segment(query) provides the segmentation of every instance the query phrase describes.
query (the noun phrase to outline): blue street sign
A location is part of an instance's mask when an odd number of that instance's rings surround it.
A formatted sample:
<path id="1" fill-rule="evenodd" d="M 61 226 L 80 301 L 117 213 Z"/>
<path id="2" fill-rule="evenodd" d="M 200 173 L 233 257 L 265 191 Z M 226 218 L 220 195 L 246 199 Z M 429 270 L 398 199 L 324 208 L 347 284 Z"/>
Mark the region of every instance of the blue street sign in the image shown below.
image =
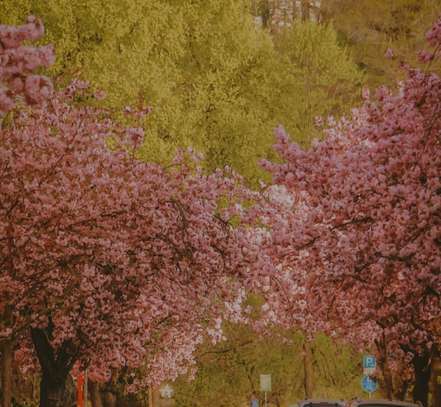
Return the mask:
<path id="1" fill-rule="evenodd" d="M 364 376 L 362 379 L 361 384 L 364 391 L 368 393 L 372 393 L 376 391 L 377 389 L 377 385 L 376 381 L 368 376 Z"/>
<path id="2" fill-rule="evenodd" d="M 376 367 L 376 360 L 375 356 L 370 355 L 366 355 L 364 356 L 363 357 L 363 368 L 368 369 L 375 369 Z"/>

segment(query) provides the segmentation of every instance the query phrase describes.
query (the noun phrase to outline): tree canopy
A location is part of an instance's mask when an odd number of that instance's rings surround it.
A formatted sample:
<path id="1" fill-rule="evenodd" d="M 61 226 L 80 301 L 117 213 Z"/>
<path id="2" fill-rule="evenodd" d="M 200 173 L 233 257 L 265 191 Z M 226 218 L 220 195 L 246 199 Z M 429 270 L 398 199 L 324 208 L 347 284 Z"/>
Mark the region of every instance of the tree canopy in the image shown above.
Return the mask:
<path id="1" fill-rule="evenodd" d="M 108 107 L 144 104 L 153 108 L 144 125 L 146 136 L 141 155 L 146 159 L 163 162 L 172 160 L 177 147 L 191 146 L 204 154 L 206 166 L 211 170 L 228 164 L 253 182 L 266 175 L 257 164 L 260 158 L 272 156 L 273 128 L 282 122 L 296 139 L 307 146 L 314 132 L 314 118 L 319 115 L 338 114 L 346 110 L 358 94 L 362 78 L 347 52 L 338 46 L 336 36 L 331 27 L 299 24 L 274 47 L 272 38 L 265 31 L 256 29 L 250 15 L 247 1 L 219 0 L 166 1 L 68 0 L 3 0 L 0 18 L 7 23 L 20 23 L 29 13 L 41 17 L 47 26 L 44 41 L 55 45 L 57 59 L 49 72 L 65 83 L 77 75 L 86 80 L 97 90 L 102 90 L 108 95 L 101 103 Z M 302 54 L 301 61 L 296 60 Z"/>
<path id="2" fill-rule="evenodd" d="M 441 274 L 440 269 L 440 209 L 441 165 L 440 156 L 441 113 L 440 109 L 441 79 L 430 71 L 406 67 L 407 79 L 401 82 L 395 92 L 381 86 L 372 98 L 366 93 L 364 105 L 353 111 L 353 117 L 329 123 L 326 138 L 306 150 L 291 142 L 283 129 L 279 129 L 276 149 L 284 159 L 284 163 L 263 163 L 274 176 L 274 182 L 285 187 L 285 205 L 278 205 L 270 224 L 273 235 L 268 247 L 281 267 L 270 287 L 282 294 L 270 297 L 275 312 L 288 324 L 293 321 L 311 329 L 329 328 L 360 343 L 381 343 L 391 360 L 390 367 L 394 366 L 393 358 L 407 358 L 415 376 L 414 398 L 427 406 L 429 371 L 427 365 L 439 342 Z M 441 18 L 426 35 L 433 52 L 421 52 L 420 58 L 427 63 L 439 57 L 441 38 Z M 368 329 L 358 330 L 361 325 Z"/>

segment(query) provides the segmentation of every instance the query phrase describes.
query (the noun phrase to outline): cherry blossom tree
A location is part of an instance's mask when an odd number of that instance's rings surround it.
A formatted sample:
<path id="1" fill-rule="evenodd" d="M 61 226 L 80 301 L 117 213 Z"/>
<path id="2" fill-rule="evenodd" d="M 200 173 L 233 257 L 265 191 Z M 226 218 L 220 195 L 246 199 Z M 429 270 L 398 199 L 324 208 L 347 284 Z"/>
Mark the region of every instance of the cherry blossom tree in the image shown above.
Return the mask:
<path id="1" fill-rule="evenodd" d="M 441 148 L 441 80 L 428 66 L 423 70 L 403 66 L 407 73 L 407 79 L 398 84 L 396 91 L 381 87 L 372 98 L 366 93 L 364 106 L 354 110 L 351 118 L 338 121 L 330 120 L 325 139 L 305 151 L 292 142 L 282 128 L 278 129 L 276 150 L 284 160 L 283 164 L 266 162 L 264 166 L 273 174 L 275 183 L 285 186 L 289 194 L 297 199 L 298 205 L 286 211 L 284 216 L 267 217 L 268 223 L 273 229 L 271 240 L 273 253 L 283 267 L 273 279 L 274 299 L 271 309 L 276 317 L 298 315 L 306 304 L 310 315 L 323 327 L 330 322 L 335 333 L 342 334 L 361 344 L 385 341 L 381 346 L 396 359 L 405 358 L 413 368 L 414 380 L 413 397 L 427 406 L 431 358 L 440 342 L 439 330 L 435 329 L 441 318 Z M 428 63 L 439 56 L 441 45 L 441 18 L 428 33 L 427 38 L 434 50 L 422 52 L 420 58 Z M 294 297 L 276 294 L 296 285 L 306 297 L 306 302 Z M 287 275 L 286 284 L 280 286 L 283 274 Z"/>
<path id="2" fill-rule="evenodd" d="M 5 114 L 13 108 L 17 99 L 22 99 L 29 104 L 36 104 L 40 103 L 50 96 L 53 90 L 52 83 L 48 78 L 33 73 L 37 68 L 50 66 L 54 61 L 54 54 L 51 46 L 35 47 L 21 45 L 25 41 L 37 40 L 42 37 L 44 30 L 42 22 L 31 16 L 25 25 L 19 27 L 0 25 L 0 125 Z M 6 407 L 11 404 L 12 392 L 12 360 L 13 342 L 9 340 L 1 340 L 0 345 L 2 356 L 1 360 L 2 380 L 2 406 Z M 3 297 L 0 301 L 0 307 L 3 319 L 10 320 L 10 309 L 4 306 Z"/>
<path id="3" fill-rule="evenodd" d="M 258 256 L 257 246 L 247 247 L 246 231 L 228 224 L 235 211 L 228 206 L 242 194 L 240 179 L 220 171 L 207 175 L 183 156 L 177 158 L 173 167 L 167 169 L 137 160 L 135 150 L 143 138 L 142 128 L 125 129 L 115 124 L 104 111 L 75 105 L 75 94 L 83 85 L 79 82 L 56 94 L 44 105 L 18 111 L 15 120 L 0 132 L 0 196 L 0 243 L 1 263 L 0 286 L 1 310 L 8 317 L 2 319 L 1 336 L 17 342 L 24 356 L 31 341 L 42 370 L 40 406 L 62 406 L 65 379 L 74 366 L 89 366 L 93 379 L 107 381 L 113 369 L 138 366 L 149 358 L 150 381 L 172 377 L 184 369 L 209 322 L 232 296 L 235 279 L 243 277 L 250 262 Z"/>

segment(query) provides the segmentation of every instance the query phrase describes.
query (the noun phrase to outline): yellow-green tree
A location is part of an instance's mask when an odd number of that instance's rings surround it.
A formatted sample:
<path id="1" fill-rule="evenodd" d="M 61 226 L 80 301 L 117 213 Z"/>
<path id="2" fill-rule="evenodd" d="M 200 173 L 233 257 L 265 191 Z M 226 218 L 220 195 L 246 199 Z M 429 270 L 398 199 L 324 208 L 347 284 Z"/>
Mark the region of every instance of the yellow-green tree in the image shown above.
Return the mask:
<path id="1" fill-rule="evenodd" d="M 55 44 L 57 59 L 51 73 L 64 82 L 74 75 L 89 80 L 94 88 L 104 90 L 109 97 L 102 103 L 115 108 L 142 101 L 152 106 L 154 110 L 145 123 L 147 138 L 141 152 L 146 159 L 167 160 L 173 155 L 176 148 L 192 146 L 205 154 L 208 169 L 230 164 L 252 182 L 263 176 L 257 160 L 270 154 L 274 127 L 281 123 L 297 138 L 306 144 L 314 133 L 313 120 L 315 116 L 344 111 L 348 94 L 353 95 L 360 81 L 360 76 L 346 52 L 338 46 L 332 28 L 306 24 L 297 26 L 274 46 L 272 38 L 264 31 L 255 28 L 247 0 L 2 0 L 0 22 L 17 23 L 31 13 L 44 19 L 47 33 L 43 41 Z M 295 44 L 304 44 L 303 50 Z"/>
<path id="2" fill-rule="evenodd" d="M 283 31 L 274 38 L 275 46 L 281 60 L 280 69 L 285 70 L 282 77 L 291 78 L 290 82 L 286 81 L 280 88 L 284 95 L 283 105 L 277 105 L 278 110 L 289 107 L 291 112 L 290 121 L 285 124 L 292 136 L 307 145 L 312 136 L 319 136 L 319 132 L 315 130 L 315 121 L 318 116 L 325 118 L 329 115 L 338 117 L 346 113 L 347 107 L 355 105 L 360 96 L 359 90 L 363 82 L 364 78 L 352 62 L 350 54 L 348 50 L 339 46 L 336 31 L 329 25 L 318 25 L 317 23 L 296 21 L 292 28 Z M 289 113 L 281 111 L 280 116 Z"/>

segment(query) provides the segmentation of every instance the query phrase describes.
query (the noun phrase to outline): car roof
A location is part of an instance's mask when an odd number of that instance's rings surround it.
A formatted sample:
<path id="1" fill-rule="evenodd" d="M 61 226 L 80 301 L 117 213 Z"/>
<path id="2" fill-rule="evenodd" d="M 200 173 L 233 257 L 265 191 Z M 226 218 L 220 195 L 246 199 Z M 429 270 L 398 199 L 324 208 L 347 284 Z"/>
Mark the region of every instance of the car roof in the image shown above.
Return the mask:
<path id="1" fill-rule="evenodd" d="M 299 402 L 298 403 L 299 407 L 307 406 L 309 404 L 321 404 L 319 403 L 326 404 L 333 404 L 337 406 L 344 406 L 344 401 L 340 400 L 319 399 L 318 399 L 310 399 L 306 400 L 303 400 Z"/>
<path id="2" fill-rule="evenodd" d="M 420 407 L 416 404 L 403 401 L 380 400 L 371 399 L 373 400 L 355 400 L 352 405 L 352 406 L 356 407 L 360 406 L 360 407 L 372 405 L 381 405 L 393 407 L 393 406 L 400 407 Z"/>

